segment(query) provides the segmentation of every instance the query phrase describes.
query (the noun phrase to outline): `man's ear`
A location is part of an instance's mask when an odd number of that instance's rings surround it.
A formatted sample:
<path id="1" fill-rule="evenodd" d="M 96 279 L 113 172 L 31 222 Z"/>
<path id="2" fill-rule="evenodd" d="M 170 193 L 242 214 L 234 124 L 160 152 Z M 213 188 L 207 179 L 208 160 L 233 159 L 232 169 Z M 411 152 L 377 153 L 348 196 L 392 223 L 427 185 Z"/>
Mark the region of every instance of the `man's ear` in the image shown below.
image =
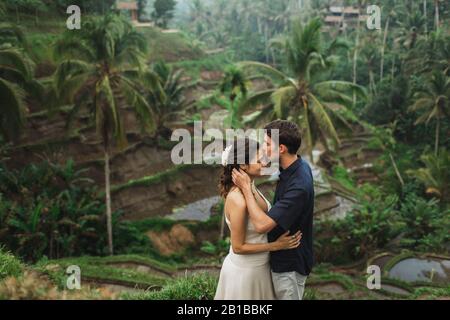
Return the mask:
<path id="1" fill-rule="evenodd" d="M 288 153 L 288 149 L 285 145 L 281 144 L 279 146 L 279 152 L 280 156 L 282 154 Z"/>
<path id="2" fill-rule="evenodd" d="M 243 164 L 245 165 L 240 165 L 239 169 L 245 172 L 247 171 L 248 167 L 248 165 L 247 165 Z"/>

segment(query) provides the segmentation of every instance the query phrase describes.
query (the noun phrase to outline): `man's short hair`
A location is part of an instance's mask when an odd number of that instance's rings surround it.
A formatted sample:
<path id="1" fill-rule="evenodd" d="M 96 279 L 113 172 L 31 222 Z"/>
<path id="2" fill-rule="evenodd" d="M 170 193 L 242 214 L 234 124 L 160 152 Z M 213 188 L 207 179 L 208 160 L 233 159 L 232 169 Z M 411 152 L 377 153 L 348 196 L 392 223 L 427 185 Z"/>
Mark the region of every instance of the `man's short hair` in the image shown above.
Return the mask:
<path id="1" fill-rule="evenodd" d="M 299 127 L 293 122 L 285 120 L 275 120 L 266 125 L 264 128 L 267 132 L 267 136 L 271 137 L 271 130 L 275 129 L 279 129 L 279 144 L 282 144 L 286 146 L 290 154 L 296 154 L 301 145 L 301 135 Z"/>

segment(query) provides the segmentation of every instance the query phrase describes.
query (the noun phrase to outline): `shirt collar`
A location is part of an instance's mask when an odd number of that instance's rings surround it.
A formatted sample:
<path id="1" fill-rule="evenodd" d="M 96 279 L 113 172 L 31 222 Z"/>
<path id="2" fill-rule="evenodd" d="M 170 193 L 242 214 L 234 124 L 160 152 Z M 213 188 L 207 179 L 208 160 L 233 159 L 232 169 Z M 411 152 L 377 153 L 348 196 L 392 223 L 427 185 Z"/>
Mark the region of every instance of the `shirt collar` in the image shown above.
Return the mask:
<path id="1" fill-rule="evenodd" d="M 284 169 L 280 167 L 280 172 L 279 179 L 282 180 L 292 175 L 300 165 L 300 164 L 302 160 L 300 156 L 298 156 L 297 160 L 294 161 L 288 168 Z"/>

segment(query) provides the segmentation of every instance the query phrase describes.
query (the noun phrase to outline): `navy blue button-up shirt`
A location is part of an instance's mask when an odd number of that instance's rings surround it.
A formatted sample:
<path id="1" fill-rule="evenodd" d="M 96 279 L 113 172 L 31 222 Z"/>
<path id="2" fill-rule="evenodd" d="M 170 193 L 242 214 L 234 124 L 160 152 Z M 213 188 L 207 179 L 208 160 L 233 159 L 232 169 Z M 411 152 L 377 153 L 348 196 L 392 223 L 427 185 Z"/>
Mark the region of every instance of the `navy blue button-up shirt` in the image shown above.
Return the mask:
<path id="1" fill-rule="evenodd" d="M 278 225 L 268 234 L 268 240 L 272 242 L 285 232 L 289 230 L 292 235 L 299 230 L 303 233 L 301 243 L 298 248 L 271 252 L 270 262 L 272 271 L 278 273 L 295 271 L 303 275 L 309 275 L 313 265 L 313 237 L 312 233 L 313 225 L 314 197 L 314 192 L 313 179 L 311 169 L 307 162 L 299 157 L 297 160 L 284 170 L 280 169 L 279 180 L 276 189 L 274 203 L 268 214 Z"/>

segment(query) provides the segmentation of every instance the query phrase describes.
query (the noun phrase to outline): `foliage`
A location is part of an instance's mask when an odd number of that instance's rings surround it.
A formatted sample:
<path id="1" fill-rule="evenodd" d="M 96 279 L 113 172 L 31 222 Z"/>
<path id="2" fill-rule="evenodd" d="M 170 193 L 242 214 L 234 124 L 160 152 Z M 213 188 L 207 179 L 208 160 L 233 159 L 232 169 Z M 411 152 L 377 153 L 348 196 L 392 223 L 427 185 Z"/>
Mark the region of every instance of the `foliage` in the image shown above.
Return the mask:
<path id="1" fill-rule="evenodd" d="M 373 255 L 378 250 L 390 250 L 409 249 L 422 252 L 448 252 L 449 237 L 448 233 L 450 212 L 445 207 L 439 206 L 437 200 L 427 200 L 417 195 L 414 188 L 404 187 L 402 199 L 395 194 L 386 194 L 384 190 L 370 185 L 365 185 L 359 193 L 360 206 L 347 214 L 344 219 L 335 221 L 319 221 L 315 223 L 315 244 L 317 257 L 320 262 L 347 263 L 356 259 Z"/>
<path id="2" fill-rule="evenodd" d="M 355 187 L 354 182 L 349 175 L 347 171 L 344 167 L 338 166 L 334 166 L 333 169 L 333 176 L 341 185 L 345 187 L 349 190 L 356 191 Z"/>
<path id="3" fill-rule="evenodd" d="M 415 103 L 410 108 L 411 111 L 422 111 L 422 114 L 416 120 L 415 124 L 425 123 L 428 124 L 432 119 L 436 121 L 435 146 L 435 154 L 437 155 L 439 147 L 440 127 L 441 121 L 445 118 L 443 117 L 450 118 L 450 77 L 443 72 L 438 71 L 434 71 L 423 90 L 414 93 Z"/>
<path id="4" fill-rule="evenodd" d="M 195 46 L 195 40 L 184 32 L 170 33 L 164 33 L 159 28 L 153 27 L 136 28 L 145 38 L 145 39 L 148 44 L 148 48 L 147 59 L 152 62 L 156 62 L 162 60 L 166 62 L 177 62 L 182 60 L 197 59 L 202 58 L 204 54 L 200 46 Z"/>
<path id="5" fill-rule="evenodd" d="M 212 48 L 219 48 L 230 47 L 236 54 L 236 60 L 253 60 L 261 62 L 277 62 L 279 57 L 278 51 L 271 47 L 271 40 L 284 33 L 289 29 L 292 17 L 297 17 L 301 11 L 300 2 L 288 0 L 273 1 L 269 0 L 259 0 L 255 1 L 243 0 L 232 0 L 210 1 L 195 0 L 190 3 L 189 10 L 178 22 L 179 28 L 187 30 Z"/>
<path id="6" fill-rule="evenodd" d="M 8 248 L 26 260 L 38 260 L 43 254 L 52 257 L 60 257 L 85 253 L 94 254 L 103 254 L 105 241 L 103 222 L 103 207 L 97 199 L 97 193 L 90 180 L 83 178 L 83 171 L 76 170 L 73 161 L 69 160 L 63 167 L 47 162 L 27 166 L 20 170 L 9 170 L 3 166 L 0 167 L 0 216 L 1 226 L 0 239 Z"/>
<path id="7" fill-rule="evenodd" d="M 265 104 L 266 109 L 270 110 L 272 117 L 292 120 L 297 123 L 302 130 L 304 144 L 307 151 L 310 155 L 316 139 L 322 141 L 325 147 L 336 149 L 340 142 L 333 120 L 348 125 L 347 121 L 335 111 L 336 104 L 341 108 L 352 103 L 352 99 L 348 94 L 352 92 L 364 96 L 363 88 L 347 81 L 328 80 L 324 81 L 319 77 L 320 73 L 330 68 L 335 63 L 336 57 L 332 54 L 335 50 L 347 46 L 341 41 L 332 41 L 328 47 L 324 47 L 322 43 L 321 32 L 322 25 L 319 19 L 313 19 L 304 25 L 298 22 L 294 24 L 289 36 L 282 46 L 288 72 L 285 73 L 266 64 L 254 62 L 241 62 L 242 67 L 257 69 L 260 73 L 270 75 L 275 88 L 254 93 L 241 105 L 242 112 L 261 104 Z"/>
<path id="8" fill-rule="evenodd" d="M 220 261 L 221 261 L 223 257 L 227 254 L 228 254 L 230 247 L 230 240 L 231 239 L 227 238 L 225 239 L 221 239 L 219 240 L 215 243 L 208 241 L 203 242 L 201 249 L 202 252 L 206 253 L 215 257 Z"/>
<path id="9" fill-rule="evenodd" d="M 0 23 L 0 39 L 6 42 L 0 45 L 0 98 L 1 102 L 0 106 L 2 111 L 0 114 L 0 136 L 9 141 L 18 139 L 25 123 L 26 103 L 26 98 L 33 97 L 37 99 L 42 91 L 41 85 L 34 77 L 34 69 L 35 65 L 19 45 L 25 45 L 25 40 L 22 30 L 12 25 Z"/>
<path id="10" fill-rule="evenodd" d="M 449 197 L 450 197 L 449 191 L 450 185 L 450 152 L 442 147 L 438 155 L 432 154 L 424 154 L 419 158 L 425 166 L 416 170 L 409 170 L 408 173 L 424 184 L 426 193 L 439 199 L 446 203 L 450 201 Z"/>
<path id="11" fill-rule="evenodd" d="M 106 253 L 106 239 L 104 223 L 104 206 L 98 199 L 99 193 L 90 180 L 83 178 L 84 171 L 75 169 L 73 161 L 69 160 L 64 167 L 45 162 L 35 165 L 30 165 L 19 171 L 11 170 L 1 167 L 0 174 L 1 185 L 0 190 L 0 241 L 17 254 L 28 260 L 38 260 L 43 255 L 53 258 L 87 254 L 96 255 L 102 255 Z M 128 253 L 141 253 L 160 257 L 144 233 L 152 227 L 165 226 L 172 221 L 164 219 L 138 222 L 119 221 L 120 212 L 113 214 L 113 234 L 116 241 L 116 250 L 117 254 Z"/>
<path id="12" fill-rule="evenodd" d="M 138 11 L 138 16 L 140 21 L 144 21 L 149 19 L 147 17 L 148 13 L 146 11 L 147 2 L 149 2 L 146 0 L 139 0 L 137 1 Z"/>
<path id="13" fill-rule="evenodd" d="M 141 288 L 146 288 L 154 286 L 160 286 L 166 283 L 165 277 L 137 271 L 130 268 L 121 268 L 113 265 L 116 263 L 124 263 L 132 261 L 132 259 L 128 260 L 113 259 L 84 256 L 75 258 L 68 258 L 57 260 L 42 260 L 37 263 L 35 267 L 37 270 L 45 274 L 61 289 L 65 288 L 67 279 L 66 269 L 69 265 L 78 265 L 82 271 L 82 278 L 88 281 L 90 279 L 107 282 L 112 281 L 125 284 L 132 287 L 137 286 Z"/>
<path id="14" fill-rule="evenodd" d="M 128 300 L 213 300 L 217 284 L 217 278 L 206 273 L 202 274 L 175 279 L 162 288 L 162 290 L 157 292 L 131 293 L 126 293 L 122 295 L 122 298 Z"/>
<path id="15" fill-rule="evenodd" d="M 84 288 L 80 290 L 62 291 L 58 291 L 57 287 L 46 277 L 34 271 L 25 271 L 23 276 L 19 277 L 9 277 L 2 283 L 0 283 L 0 300 L 99 300 L 114 299 L 115 295 L 108 291 L 91 290 Z"/>
<path id="16" fill-rule="evenodd" d="M 157 133 L 162 135 L 168 139 L 170 138 L 171 130 L 166 127 L 176 120 L 182 120 L 186 113 L 190 105 L 184 97 L 186 88 L 181 79 L 183 75 L 183 70 L 175 70 L 171 67 L 162 61 L 153 64 L 152 70 L 156 77 L 157 85 L 150 86 L 147 90 L 148 92 L 147 96 L 148 102 L 152 109 L 156 119 Z"/>
<path id="17" fill-rule="evenodd" d="M 228 108 L 229 115 L 227 119 L 225 120 L 227 128 L 237 128 L 242 127 L 238 119 L 239 103 L 246 98 L 248 90 L 249 82 L 241 69 L 236 66 L 233 65 L 226 67 L 224 76 L 219 86 L 220 93 L 227 95 L 229 100 Z"/>
<path id="18" fill-rule="evenodd" d="M 7 277 L 13 276 L 17 277 L 22 274 L 23 268 L 23 266 L 21 262 L 9 252 L 4 249 L 0 247 L 0 281 Z"/>
<path id="19" fill-rule="evenodd" d="M 69 117 L 69 122 L 83 108 L 87 108 L 90 114 L 95 120 L 97 130 L 106 146 L 110 145 L 111 135 L 119 145 L 125 145 L 125 133 L 119 111 L 120 102 L 118 100 L 120 93 L 135 110 L 143 130 L 150 132 L 154 131 L 154 119 L 149 106 L 140 91 L 140 82 L 155 84 L 154 74 L 148 72 L 143 75 L 146 44 L 142 35 L 135 31 L 128 22 L 116 15 L 107 15 L 102 18 L 87 19 L 79 32 L 74 33 L 66 32 L 56 45 L 55 54 L 63 59 L 60 63 L 55 73 L 54 80 L 57 96 L 61 104 L 67 103 L 75 105 Z"/>
<path id="20" fill-rule="evenodd" d="M 152 17 L 155 21 L 158 26 L 163 28 L 167 28 L 169 22 L 173 17 L 174 13 L 173 12 L 176 4 L 176 0 L 156 0 L 154 3 L 154 12 L 152 13 Z"/>
<path id="21" fill-rule="evenodd" d="M 434 199 L 427 201 L 425 199 L 418 197 L 414 194 L 410 192 L 400 204 L 399 214 L 402 221 L 405 225 L 401 242 L 402 247 L 404 247 L 425 252 L 433 251 L 436 252 L 444 252 L 448 250 L 447 246 L 450 242 L 450 236 L 448 232 L 450 225 L 450 209 L 443 210 L 438 206 L 438 202 Z"/>
<path id="22" fill-rule="evenodd" d="M 203 71 L 221 71 L 225 69 L 230 62 L 230 57 L 225 53 L 217 54 L 205 57 L 201 59 L 191 60 L 183 60 L 173 63 L 174 67 L 181 68 L 183 69 L 185 74 L 195 79 L 200 78 Z"/>
<path id="23" fill-rule="evenodd" d="M 131 24 L 119 15 L 109 14 L 99 18 L 91 18 L 84 22 L 80 31 L 73 33 L 68 30 L 56 45 L 55 54 L 62 58 L 54 76 L 55 97 L 59 105 L 68 104 L 73 105 L 66 124 L 70 127 L 74 119 L 83 109 L 87 110 L 89 117 L 94 120 L 97 133 L 103 143 L 105 170 L 105 196 L 109 252 L 113 255 L 112 218 L 110 187 L 110 172 L 109 155 L 110 149 L 114 143 L 119 149 L 123 149 L 127 142 L 126 132 L 123 126 L 121 110 L 124 101 L 132 108 L 141 127 L 141 132 L 153 133 L 155 129 L 155 118 L 151 108 L 142 93 L 142 83 L 154 88 L 158 87 L 158 80 L 154 73 L 145 67 L 145 60 L 146 42 L 142 35 L 135 30 Z"/>

